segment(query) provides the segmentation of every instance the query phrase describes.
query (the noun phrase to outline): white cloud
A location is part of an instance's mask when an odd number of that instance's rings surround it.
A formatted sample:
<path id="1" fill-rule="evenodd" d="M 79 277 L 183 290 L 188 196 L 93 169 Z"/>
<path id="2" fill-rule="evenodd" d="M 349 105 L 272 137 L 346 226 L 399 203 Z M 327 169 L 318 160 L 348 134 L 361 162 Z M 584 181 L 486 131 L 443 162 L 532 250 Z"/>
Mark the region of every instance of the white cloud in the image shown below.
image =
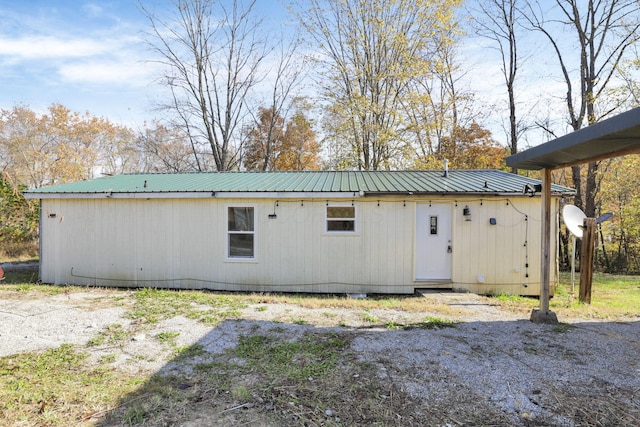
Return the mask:
<path id="1" fill-rule="evenodd" d="M 0 57 L 4 56 L 16 59 L 27 60 L 36 60 L 60 58 L 60 59 L 84 57 L 92 56 L 108 52 L 113 47 L 101 40 L 72 38 L 65 39 L 48 36 L 35 36 L 33 37 L 23 37 L 14 39 L 5 37 L 0 37 Z"/>
<path id="2" fill-rule="evenodd" d="M 154 68 L 151 64 L 131 59 L 124 59 L 112 58 L 107 60 L 93 59 L 86 61 L 79 61 L 72 63 L 65 63 L 59 67 L 59 73 L 68 82 L 87 84 L 109 85 L 133 87 L 144 87 L 149 85 L 153 78 Z"/>

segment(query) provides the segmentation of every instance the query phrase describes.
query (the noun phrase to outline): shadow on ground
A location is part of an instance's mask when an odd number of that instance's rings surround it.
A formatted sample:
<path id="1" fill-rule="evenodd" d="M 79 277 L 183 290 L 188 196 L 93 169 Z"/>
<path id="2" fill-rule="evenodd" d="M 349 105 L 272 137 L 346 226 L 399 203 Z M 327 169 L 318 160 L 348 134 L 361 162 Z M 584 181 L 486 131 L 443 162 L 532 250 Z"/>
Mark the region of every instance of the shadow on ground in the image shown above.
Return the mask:
<path id="1" fill-rule="evenodd" d="M 640 322 L 537 325 L 527 320 L 459 323 L 451 327 L 434 327 L 426 324 L 409 326 L 405 329 L 322 327 L 263 321 L 227 320 L 212 329 L 189 347 L 182 349 L 145 384 L 122 400 L 119 407 L 97 422 L 101 426 L 130 425 L 181 425 L 187 427 L 230 425 L 364 425 L 433 426 L 452 425 L 537 426 L 605 426 L 640 425 Z"/>

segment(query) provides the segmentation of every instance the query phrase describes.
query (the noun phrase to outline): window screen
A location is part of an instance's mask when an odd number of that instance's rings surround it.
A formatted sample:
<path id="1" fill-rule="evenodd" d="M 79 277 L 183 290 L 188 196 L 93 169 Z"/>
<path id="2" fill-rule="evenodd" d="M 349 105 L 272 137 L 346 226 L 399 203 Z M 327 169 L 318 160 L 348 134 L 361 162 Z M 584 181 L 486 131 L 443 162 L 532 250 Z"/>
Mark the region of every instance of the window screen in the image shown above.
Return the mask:
<path id="1" fill-rule="evenodd" d="M 327 206 L 326 210 L 327 224 L 327 232 L 355 232 L 355 206 Z"/>
<path id="2" fill-rule="evenodd" d="M 254 207 L 228 207 L 228 258 L 254 258 Z"/>

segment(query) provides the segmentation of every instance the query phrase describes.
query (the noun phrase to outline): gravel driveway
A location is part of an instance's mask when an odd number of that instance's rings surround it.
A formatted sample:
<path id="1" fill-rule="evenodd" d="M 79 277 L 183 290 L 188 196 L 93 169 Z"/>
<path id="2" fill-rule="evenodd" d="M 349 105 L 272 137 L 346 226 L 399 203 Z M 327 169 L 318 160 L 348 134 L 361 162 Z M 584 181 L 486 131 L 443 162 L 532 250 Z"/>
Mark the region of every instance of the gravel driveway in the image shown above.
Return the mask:
<path id="1" fill-rule="evenodd" d="M 355 334 L 350 349 L 359 360 L 368 362 L 380 380 L 393 383 L 415 402 L 410 425 L 432 425 L 428 417 L 436 408 L 442 415 L 437 425 L 467 425 L 465 414 L 471 412 L 485 414 L 494 425 L 542 425 L 559 426 L 604 425 L 640 425 L 640 322 L 598 322 L 564 318 L 560 326 L 532 324 L 524 315 L 503 311 L 489 299 L 471 294 L 430 292 L 423 296 L 452 308 L 447 317 L 460 323 L 452 328 L 393 330 L 365 325 L 359 317 L 345 309 L 309 309 L 287 304 L 270 304 L 264 309 L 248 306 L 238 318 L 210 327 L 180 316 L 169 319 L 138 333 L 120 349 L 114 365 L 119 369 L 138 372 L 176 372 L 185 368 L 170 361 L 171 353 L 152 338 L 164 330 L 178 333 L 178 345 L 200 344 L 209 354 L 217 354 L 237 344 L 240 336 L 258 333 L 274 327 L 284 328 L 292 341 L 309 333 L 333 332 Z M 125 315 L 127 307 L 122 297 L 114 298 L 114 291 L 89 290 L 52 295 L 0 292 L 0 356 L 55 347 L 65 343 L 85 344 L 108 325 L 119 324 L 125 329 L 135 327 Z M 190 427 L 212 425 L 210 415 L 203 409 L 195 412 L 181 424 Z M 410 321 L 409 313 L 382 310 L 371 314 L 380 318 Z M 283 312 L 290 317 L 306 319 L 306 324 L 280 322 Z M 88 348 L 95 360 L 114 349 Z M 419 318 L 439 313 L 418 313 Z M 336 319 L 341 319 L 341 324 L 350 326 L 336 326 Z"/>

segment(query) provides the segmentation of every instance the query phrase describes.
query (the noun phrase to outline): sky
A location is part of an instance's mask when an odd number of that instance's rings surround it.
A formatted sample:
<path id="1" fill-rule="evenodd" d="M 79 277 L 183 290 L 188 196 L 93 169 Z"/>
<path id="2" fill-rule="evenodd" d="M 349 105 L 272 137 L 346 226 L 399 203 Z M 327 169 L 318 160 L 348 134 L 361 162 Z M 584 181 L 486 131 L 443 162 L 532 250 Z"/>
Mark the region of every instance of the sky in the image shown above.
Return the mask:
<path id="1" fill-rule="evenodd" d="M 9 109 L 16 105 L 25 105 L 42 114 L 53 103 L 61 103 L 73 111 L 106 118 L 115 123 L 141 129 L 144 122 L 162 116 L 156 107 L 166 96 L 161 85 L 154 83 L 161 72 L 160 66 L 152 61 L 153 53 L 145 40 L 145 32 L 149 30 L 149 23 L 136 0 L 0 0 L 0 109 Z M 461 47 L 461 57 L 465 59 L 470 90 L 477 93 L 479 99 L 496 102 L 505 97 L 504 84 L 498 60 L 487 60 L 495 51 L 482 46 L 482 42 L 467 40 Z M 282 0 L 257 0 L 257 11 L 271 23 L 289 19 Z M 492 123 L 485 123 L 498 141 L 505 143 L 506 137 L 500 122 L 505 119 L 501 113 L 493 113 Z M 144 0 L 145 7 L 160 11 L 171 9 L 171 0 Z M 532 96 L 523 91 L 525 97 L 538 97 L 541 87 L 526 85 Z M 548 79 L 544 86 L 549 89 Z"/>
<path id="2" fill-rule="evenodd" d="M 141 11 L 137 0 L 108 0 L 94 1 L 72 0 L 0 0 L 0 109 L 9 109 L 16 105 L 25 105 L 37 112 L 43 112 L 53 103 L 61 103 L 73 111 L 106 118 L 115 123 L 140 128 L 142 123 L 158 116 L 156 108 L 163 95 L 161 86 L 155 83 L 160 71 L 145 40 L 145 31 L 149 30 L 148 20 Z M 285 10 L 279 1 L 260 0 L 257 8 L 272 16 L 284 16 Z M 147 0 L 144 6 L 164 10 L 171 6 L 170 0 Z"/>
<path id="3" fill-rule="evenodd" d="M 142 34 L 146 23 L 134 0 L 89 2 L 58 0 L 11 0 L 0 2 L 0 107 L 7 108 L 22 104 L 41 112 L 53 103 L 60 103 L 75 111 L 106 117 L 116 123 L 129 124 L 135 119 L 147 119 L 156 88 L 152 84 L 157 67 L 147 61 L 149 53 Z"/>

